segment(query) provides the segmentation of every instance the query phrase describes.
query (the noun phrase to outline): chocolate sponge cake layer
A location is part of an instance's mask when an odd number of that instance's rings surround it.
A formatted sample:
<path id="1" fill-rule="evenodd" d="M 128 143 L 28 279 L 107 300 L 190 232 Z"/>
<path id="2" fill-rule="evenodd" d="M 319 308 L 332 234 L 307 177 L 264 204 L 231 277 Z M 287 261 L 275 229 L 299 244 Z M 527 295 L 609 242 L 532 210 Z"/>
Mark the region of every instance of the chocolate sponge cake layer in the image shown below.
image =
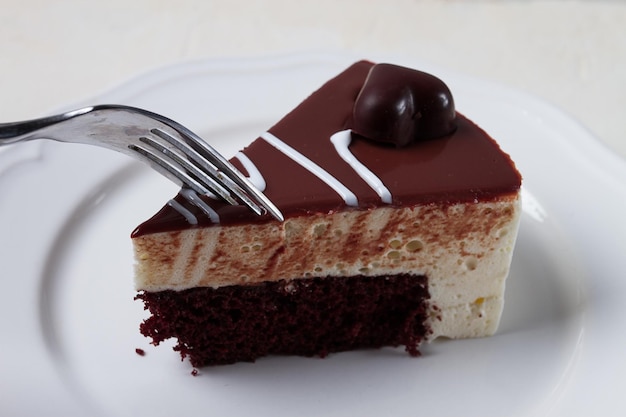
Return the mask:
<path id="1" fill-rule="evenodd" d="M 196 288 L 180 291 L 141 292 L 138 296 L 153 315 L 141 325 L 141 332 L 156 344 L 171 337 L 179 339 L 176 349 L 196 367 L 251 361 L 267 355 L 325 356 L 330 353 L 361 348 L 378 348 L 384 346 L 404 346 L 411 355 L 419 355 L 418 346 L 428 331 L 426 324 L 427 306 L 429 296 L 425 277 L 404 274 L 392 276 L 361 276 L 346 278 L 333 277 L 275 281 L 252 285 Z"/>

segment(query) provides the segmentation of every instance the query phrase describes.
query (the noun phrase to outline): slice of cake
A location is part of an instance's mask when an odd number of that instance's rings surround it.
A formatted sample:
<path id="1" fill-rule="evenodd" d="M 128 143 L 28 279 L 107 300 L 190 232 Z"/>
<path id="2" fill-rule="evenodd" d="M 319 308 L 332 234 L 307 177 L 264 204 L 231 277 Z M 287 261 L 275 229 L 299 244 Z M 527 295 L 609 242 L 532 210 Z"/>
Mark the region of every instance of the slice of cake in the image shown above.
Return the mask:
<path id="1" fill-rule="evenodd" d="M 521 178 L 512 161 L 484 131 L 456 111 L 451 93 L 442 81 L 425 73 L 392 65 L 362 61 L 354 64 L 320 88 L 274 126 L 231 159 L 233 163 L 276 204 L 286 219 L 282 223 L 268 216 L 257 216 L 243 206 L 229 206 L 215 199 L 183 190 L 132 234 L 136 255 L 136 287 L 150 315 L 139 328 L 155 345 L 168 338 L 177 338 L 176 349 L 196 367 L 247 361 L 273 354 L 326 356 L 330 352 L 401 345 L 412 355 L 418 355 L 419 344 L 439 337 L 460 338 L 488 336 L 496 331 L 503 306 L 503 295 L 519 223 Z"/>

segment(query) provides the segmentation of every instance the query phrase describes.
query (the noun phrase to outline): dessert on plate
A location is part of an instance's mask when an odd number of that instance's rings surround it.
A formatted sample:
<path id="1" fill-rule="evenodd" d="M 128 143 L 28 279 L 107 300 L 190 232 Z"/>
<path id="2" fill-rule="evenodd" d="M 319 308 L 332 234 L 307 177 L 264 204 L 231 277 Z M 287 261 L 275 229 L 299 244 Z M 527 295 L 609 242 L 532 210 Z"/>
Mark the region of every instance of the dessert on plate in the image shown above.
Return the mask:
<path id="1" fill-rule="evenodd" d="M 230 160 L 280 209 L 285 219 L 282 223 L 267 215 L 259 217 L 243 206 L 230 206 L 214 198 L 184 189 L 151 218 L 136 228 L 132 235 L 136 258 L 136 289 L 150 315 L 139 328 L 155 345 L 168 338 L 177 338 L 175 349 L 195 367 L 254 360 L 267 355 L 325 356 L 331 352 L 402 345 L 410 355 L 419 355 L 420 343 L 441 337 L 463 338 L 488 336 L 496 332 L 503 306 L 503 295 L 519 224 L 521 176 L 510 158 L 486 132 L 455 110 L 453 97 L 446 85 L 435 76 L 400 66 L 358 61 L 330 80 Z"/>

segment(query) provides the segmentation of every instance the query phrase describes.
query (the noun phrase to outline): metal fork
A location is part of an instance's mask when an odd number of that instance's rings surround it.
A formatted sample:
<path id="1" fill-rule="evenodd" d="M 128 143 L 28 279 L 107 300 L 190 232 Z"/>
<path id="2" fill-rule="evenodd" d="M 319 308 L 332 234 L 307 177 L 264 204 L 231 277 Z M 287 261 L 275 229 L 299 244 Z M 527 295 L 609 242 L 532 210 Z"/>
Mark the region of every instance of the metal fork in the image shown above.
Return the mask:
<path id="1" fill-rule="evenodd" d="M 99 105 L 83 108 L 52 116 L 26 121 L 0 124 L 0 146 L 35 139 L 49 139 L 57 141 L 95 145 L 118 151 L 147 163 L 154 169 L 182 187 L 190 189 L 201 194 L 213 193 L 231 205 L 244 204 L 259 216 L 268 213 L 278 220 L 283 222 L 283 216 L 278 208 L 239 171 L 216 150 L 187 128 L 168 118 L 143 109 L 120 105 Z"/>

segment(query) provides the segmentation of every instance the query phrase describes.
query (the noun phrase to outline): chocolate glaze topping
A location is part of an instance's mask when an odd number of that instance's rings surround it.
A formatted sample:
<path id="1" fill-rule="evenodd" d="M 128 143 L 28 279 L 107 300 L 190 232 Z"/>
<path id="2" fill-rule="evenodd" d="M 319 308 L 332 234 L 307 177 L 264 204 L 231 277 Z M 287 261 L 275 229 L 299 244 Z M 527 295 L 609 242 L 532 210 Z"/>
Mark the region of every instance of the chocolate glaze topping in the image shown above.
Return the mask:
<path id="1" fill-rule="evenodd" d="M 485 132 L 462 115 L 455 112 L 453 99 L 445 85 L 434 77 L 405 68 L 359 61 L 329 81 L 270 129 L 269 133 L 320 167 L 351 191 L 357 198 L 356 208 L 364 209 L 388 205 L 351 165 L 342 158 L 329 138 L 337 132 L 352 128 L 349 152 L 387 187 L 392 197 L 391 206 L 403 206 L 423 203 L 446 204 L 494 200 L 517 192 L 521 184 L 521 177 L 511 160 Z M 279 208 L 286 218 L 313 213 L 329 213 L 346 207 L 346 201 L 325 182 L 264 139 L 258 138 L 242 151 L 255 164 L 267 183 L 265 193 Z M 197 217 L 197 225 L 193 225 L 178 211 L 168 205 L 134 231 L 133 237 L 150 233 L 213 225 L 206 214 L 179 194 L 174 199 Z M 274 221 L 268 216 L 258 217 L 243 206 L 231 206 L 203 196 L 204 200 L 218 213 L 222 225 L 250 222 Z M 246 174 L 245 169 L 236 157 L 231 161 Z M 385 102 L 394 109 L 385 113 Z"/>

